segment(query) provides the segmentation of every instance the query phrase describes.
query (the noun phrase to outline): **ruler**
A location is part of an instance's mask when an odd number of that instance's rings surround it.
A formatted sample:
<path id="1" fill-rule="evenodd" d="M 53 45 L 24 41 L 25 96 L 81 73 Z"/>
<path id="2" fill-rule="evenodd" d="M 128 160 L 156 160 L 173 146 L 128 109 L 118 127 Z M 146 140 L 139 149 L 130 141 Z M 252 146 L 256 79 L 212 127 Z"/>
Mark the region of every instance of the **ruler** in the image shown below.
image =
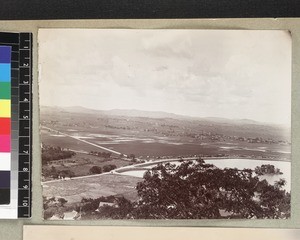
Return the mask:
<path id="1" fill-rule="evenodd" d="M 2 33 L 0 35 L 0 45 L 7 46 L 11 46 L 11 119 L 11 199 L 11 205 L 10 205 L 12 214 L 11 218 L 31 218 L 31 178 L 32 156 L 32 33 Z M 0 219 L 1 217 L 1 208 L 0 210 Z"/>

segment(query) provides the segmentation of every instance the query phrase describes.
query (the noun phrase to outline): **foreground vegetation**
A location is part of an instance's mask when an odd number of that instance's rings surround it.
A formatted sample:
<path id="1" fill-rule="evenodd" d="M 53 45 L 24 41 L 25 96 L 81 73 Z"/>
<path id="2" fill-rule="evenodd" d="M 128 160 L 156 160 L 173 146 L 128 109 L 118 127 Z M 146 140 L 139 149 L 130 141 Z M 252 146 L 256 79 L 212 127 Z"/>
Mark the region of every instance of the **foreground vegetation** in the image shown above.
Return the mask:
<path id="1" fill-rule="evenodd" d="M 221 169 L 206 163 L 200 159 L 196 162 L 182 161 L 180 165 L 168 163 L 161 164 L 146 172 L 143 178 L 120 175 L 121 171 L 113 171 L 113 169 L 145 161 L 152 165 L 154 160 L 184 157 L 201 157 L 244 158 L 264 160 L 290 160 L 290 150 L 289 133 L 284 134 L 282 128 L 242 122 L 221 122 L 210 120 L 180 119 L 165 118 L 161 119 L 120 116 L 115 117 L 99 115 L 63 112 L 46 114 L 42 124 L 49 128 L 42 130 L 43 142 L 52 145 L 57 145 L 64 148 L 43 146 L 43 180 L 52 182 L 45 184 L 44 193 L 47 197 L 44 198 L 45 219 L 56 215 L 63 219 L 64 212 L 77 211 L 79 219 L 184 219 L 249 218 L 290 218 L 290 194 L 284 190 L 286 182 L 282 179 L 271 185 L 260 176 L 267 174 L 272 175 L 281 175 L 280 170 L 269 164 L 260 166 L 253 170 L 229 168 Z M 63 135 L 57 136 L 60 131 L 88 138 L 85 143 Z M 95 144 L 103 145 L 124 154 L 117 155 L 106 151 L 99 151 Z M 59 197 L 55 199 L 51 196 L 66 196 L 66 199 Z M 95 175 L 76 179 L 72 177 Z M 73 180 L 57 181 L 68 177 Z"/>
<path id="2" fill-rule="evenodd" d="M 161 164 L 146 172 L 142 181 L 137 183 L 136 189 L 138 196 L 138 200 L 134 201 L 129 201 L 123 195 L 118 195 L 93 199 L 82 199 L 81 203 L 67 207 L 80 212 L 80 219 L 101 219 L 105 218 L 116 219 L 207 219 L 230 218 L 255 218 L 259 219 L 270 218 L 290 218 L 290 194 L 282 189 L 286 182 L 282 179 L 271 186 L 266 180 L 260 180 L 257 174 L 252 169 L 241 169 L 232 168 L 220 169 L 211 164 L 207 164 L 200 158 L 197 162 L 183 161 L 180 165 L 170 164 Z M 49 205 L 49 199 L 45 198 L 44 203 L 46 204 L 45 213 L 45 218 L 52 217 L 50 213 L 63 212 L 65 202 L 61 199 L 53 202 Z"/>

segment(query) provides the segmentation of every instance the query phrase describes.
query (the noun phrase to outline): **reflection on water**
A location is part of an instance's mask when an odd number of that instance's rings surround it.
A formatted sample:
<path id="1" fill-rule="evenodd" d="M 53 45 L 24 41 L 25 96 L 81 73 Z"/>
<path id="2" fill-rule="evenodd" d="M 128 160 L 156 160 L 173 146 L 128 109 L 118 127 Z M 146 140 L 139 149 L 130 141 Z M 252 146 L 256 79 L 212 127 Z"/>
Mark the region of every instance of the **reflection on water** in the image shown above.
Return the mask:
<path id="1" fill-rule="evenodd" d="M 158 156 L 164 155 L 168 156 L 170 152 L 177 156 L 176 150 L 181 153 L 182 152 L 190 151 L 191 154 L 195 154 L 200 150 L 199 146 L 211 145 L 207 143 L 195 143 L 179 142 L 167 137 L 162 137 L 156 136 L 150 137 L 146 137 L 130 135 L 98 134 L 79 131 L 72 129 L 68 129 L 69 133 L 68 134 L 78 139 L 85 139 L 90 142 L 100 145 L 105 145 L 109 148 L 115 148 L 108 145 L 116 145 L 115 150 L 120 152 L 125 151 L 124 146 L 128 152 L 138 149 L 142 149 L 150 155 L 158 154 Z M 291 162 L 275 161 L 269 161 L 245 159 L 216 159 L 214 160 L 206 160 L 207 163 L 211 163 L 220 168 L 236 168 L 240 169 L 249 168 L 253 170 L 258 166 L 265 164 L 271 164 L 280 169 L 283 174 L 281 175 L 266 175 L 260 176 L 260 179 L 265 179 L 271 184 L 273 184 L 281 178 L 285 179 L 287 183 L 285 187 L 286 191 L 290 191 L 291 185 Z M 240 147 L 232 143 L 222 143 L 222 145 L 211 146 L 216 149 L 208 149 L 208 151 L 214 151 L 219 148 L 220 149 L 228 150 L 232 149 L 237 150 L 249 150 L 263 152 L 267 151 L 270 152 L 290 153 L 290 151 L 284 151 L 278 147 L 274 149 L 270 149 L 265 146 L 256 146 L 256 148 L 251 148 L 244 146 Z M 136 170 L 132 171 L 128 171 L 121 174 L 123 174 L 142 178 L 145 170 Z M 66 135 L 56 134 L 49 134 L 53 137 L 62 138 Z M 230 146 L 223 146 L 226 144 Z M 155 165 L 154 163 L 151 167 Z"/>
<path id="2" fill-rule="evenodd" d="M 258 177 L 262 180 L 262 179 L 266 179 L 270 184 L 273 184 L 281 178 L 285 179 L 287 181 L 287 185 L 285 186 L 285 190 L 290 191 L 291 185 L 290 187 L 291 179 L 291 164 L 290 162 L 278 161 L 265 161 L 261 160 L 241 159 L 221 159 L 219 160 L 206 160 L 207 163 L 211 163 L 220 168 L 236 168 L 241 169 L 248 168 L 253 170 L 256 168 L 255 167 L 263 165 L 270 164 L 275 166 L 275 168 L 279 168 L 280 170 L 283 174 L 278 175 L 274 175 L 268 174 Z"/>
<path id="3" fill-rule="evenodd" d="M 286 180 L 286 186 L 283 188 L 287 191 L 290 192 L 291 186 L 291 162 L 275 161 L 252 160 L 250 159 L 213 159 L 211 160 L 205 160 L 206 163 L 209 163 L 214 165 L 217 167 L 222 169 L 227 168 L 236 168 L 241 169 L 248 168 L 254 170 L 256 166 L 260 166 L 264 164 L 270 164 L 275 166 L 275 168 L 279 168 L 280 170 L 283 174 L 277 175 L 265 174 L 267 175 L 259 176 L 260 180 L 266 179 L 269 183 L 270 184 L 274 184 L 276 180 L 277 181 L 282 178 Z M 132 170 L 124 172 L 120 174 L 138 177 L 142 178 L 145 172 L 145 170 Z M 155 162 L 154 164 L 147 167 L 149 169 L 155 166 Z"/>

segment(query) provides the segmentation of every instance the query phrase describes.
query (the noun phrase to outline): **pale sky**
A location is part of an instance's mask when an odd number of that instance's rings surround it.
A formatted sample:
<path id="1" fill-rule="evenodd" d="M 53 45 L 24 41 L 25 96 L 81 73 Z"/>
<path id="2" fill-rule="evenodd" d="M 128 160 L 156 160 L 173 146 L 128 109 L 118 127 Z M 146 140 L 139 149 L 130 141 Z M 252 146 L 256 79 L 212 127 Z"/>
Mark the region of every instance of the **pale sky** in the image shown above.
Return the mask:
<path id="1" fill-rule="evenodd" d="M 184 115 L 200 117 L 221 117 L 235 119 L 250 119 L 258 121 L 289 125 L 291 120 L 291 37 L 288 32 L 275 30 L 260 31 L 243 30 L 121 30 L 87 29 L 40 29 L 39 34 L 39 57 L 40 71 L 39 76 L 41 105 L 66 107 L 71 106 L 80 106 L 93 109 L 105 110 L 114 109 L 133 109 L 169 112 Z"/>

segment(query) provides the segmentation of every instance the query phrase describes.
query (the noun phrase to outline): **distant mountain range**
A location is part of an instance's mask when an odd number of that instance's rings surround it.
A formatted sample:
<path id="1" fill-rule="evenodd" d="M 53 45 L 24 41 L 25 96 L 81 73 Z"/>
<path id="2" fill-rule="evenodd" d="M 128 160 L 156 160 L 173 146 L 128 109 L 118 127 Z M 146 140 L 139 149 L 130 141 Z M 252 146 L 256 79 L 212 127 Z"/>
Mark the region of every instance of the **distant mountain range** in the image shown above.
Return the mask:
<path id="1" fill-rule="evenodd" d="M 42 106 L 41 109 L 43 111 L 60 111 L 74 113 L 98 114 L 112 116 L 137 117 L 152 118 L 166 118 L 177 119 L 194 120 L 212 122 L 225 124 L 244 125 L 244 124 L 249 125 L 267 125 L 275 127 L 285 128 L 285 126 L 277 124 L 264 123 L 253 120 L 247 119 L 231 119 L 216 117 L 194 117 L 165 112 L 161 111 L 148 111 L 133 109 L 121 109 L 103 110 L 99 110 L 91 109 L 79 106 L 66 107 L 62 108 L 63 107 Z"/>
<path id="2" fill-rule="evenodd" d="M 159 111 L 145 111 L 133 109 L 122 109 L 102 110 L 98 110 L 86 108 L 78 106 L 66 107 L 65 108 L 59 107 L 46 107 L 44 106 L 40 108 L 43 110 L 52 110 L 68 112 L 80 113 L 97 114 L 109 115 L 118 116 L 136 117 L 157 118 L 168 118 L 179 119 L 188 118 L 190 117 Z"/>

